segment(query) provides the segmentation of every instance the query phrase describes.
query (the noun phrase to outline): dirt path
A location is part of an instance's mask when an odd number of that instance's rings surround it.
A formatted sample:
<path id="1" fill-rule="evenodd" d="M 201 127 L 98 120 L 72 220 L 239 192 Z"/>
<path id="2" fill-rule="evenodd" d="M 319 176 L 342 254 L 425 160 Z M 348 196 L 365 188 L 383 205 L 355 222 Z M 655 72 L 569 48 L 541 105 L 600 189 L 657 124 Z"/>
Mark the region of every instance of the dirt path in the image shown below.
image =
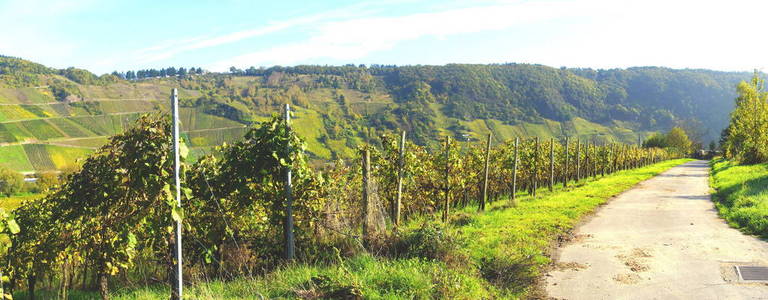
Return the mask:
<path id="1" fill-rule="evenodd" d="M 768 243 L 746 235 L 728 227 L 717 215 L 709 196 L 708 177 L 709 167 L 705 161 L 695 161 L 676 167 L 625 192 L 598 211 L 596 215 L 577 230 L 574 240 L 560 249 L 557 267 L 546 276 L 548 296 L 558 299 L 768 299 L 768 283 L 739 283 L 734 264 L 768 266 Z"/>

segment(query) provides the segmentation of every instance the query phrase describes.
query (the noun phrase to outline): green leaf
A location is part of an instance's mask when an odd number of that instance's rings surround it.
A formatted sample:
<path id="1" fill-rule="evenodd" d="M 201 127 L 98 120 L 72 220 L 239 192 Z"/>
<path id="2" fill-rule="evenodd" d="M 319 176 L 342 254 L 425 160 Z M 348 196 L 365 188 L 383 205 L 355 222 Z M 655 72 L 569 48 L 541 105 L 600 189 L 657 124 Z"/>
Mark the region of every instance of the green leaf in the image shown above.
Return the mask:
<path id="1" fill-rule="evenodd" d="M 182 143 L 179 144 L 179 154 L 182 159 L 186 159 L 189 153 L 189 149 L 186 144 L 182 142 Z"/>
<path id="2" fill-rule="evenodd" d="M 9 229 L 12 234 L 16 234 L 20 232 L 20 228 L 19 226 L 14 219 L 10 219 L 7 221 L 8 227 Z"/>
<path id="3" fill-rule="evenodd" d="M 171 211 L 172 217 L 172 219 L 177 222 L 178 222 L 182 221 L 183 217 L 183 209 L 180 207 L 175 206 L 175 207 L 172 208 L 172 213 Z"/>

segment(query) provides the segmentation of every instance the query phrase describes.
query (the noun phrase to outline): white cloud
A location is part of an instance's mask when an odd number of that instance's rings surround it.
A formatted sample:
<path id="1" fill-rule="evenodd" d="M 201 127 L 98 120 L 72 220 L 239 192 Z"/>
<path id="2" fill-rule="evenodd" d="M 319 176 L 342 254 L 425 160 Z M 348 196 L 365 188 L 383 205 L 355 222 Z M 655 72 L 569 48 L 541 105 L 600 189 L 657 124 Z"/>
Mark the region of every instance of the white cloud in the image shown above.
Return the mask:
<path id="1" fill-rule="evenodd" d="M 526 62 L 552 65 L 608 68 L 644 65 L 656 65 L 680 68 L 710 68 L 724 70 L 746 70 L 766 67 L 764 49 L 768 48 L 768 41 L 761 33 L 763 14 L 768 8 L 768 3 L 745 0 L 734 0 L 730 2 L 699 0 L 676 0 L 617 1 L 586 0 L 582 1 L 531 1 L 499 2 L 482 6 L 390 17 L 362 17 L 318 24 L 310 37 L 302 41 L 274 46 L 218 61 L 208 66 L 212 70 L 225 70 L 230 66 L 288 65 L 313 61 L 332 60 L 351 61 L 363 59 L 375 52 L 387 51 L 404 42 L 431 37 L 437 38 L 514 28 L 517 33 L 546 36 L 539 41 L 522 41 L 504 50 L 494 49 L 495 41 L 488 41 L 488 56 L 474 51 L 473 56 L 464 58 L 474 62 Z M 429 53 L 409 53 L 408 61 L 433 61 Z M 497 37 L 507 42 L 516 39 L 514 35 Z M 454 58 L 446 57 L 444 63 L 461 62 Z M 554 32 L 544 30 L 548 25 L 559 29 Z M 428 49 L 436 53 L 441 49 Z"/>
<path id="2" fill-rule="evenodd" d="M 364 57 L 372 52 L 390 49 L 399 43 L 430 36 L 438 37 L 503 29 L 518 25 L 529 24 L 571 16 L 575 16 L 594 8 L 595 1 L 590 1 L 590 5 L 568 1 L 539 1 L 464 8 L 394 17 L 370 17 L 328 22 L 319 26 L 318 30 L 306 41 L 274 47 L 242 55 L 214 63 L 209 68 L 213 70 L 224 70 L 231 66 L 243 66 L 277 64 L 292 64 L 315 58 L 325 58 L 350 60 Z"/>
<path id="3" fill-rule="evenodd" d="M 736 0 L 730 2 L 685 0 L 679 1 L 648 0 L 641 2 L 630 2 L 602 8 L 590 17 L 591 21 L 571 29 L 574 34 L 552 39 L 549 43 L 518 48 L 510 53 L 519 62 L 539 63 L 556 66 L 607 68 L 638 66 L 663 66 L 675 68 L 703 68 L 734 71 L 744 71 L 768 66 L 764 49 L 768 49 L 768 41 L 758 28 L 764 27 L 761 20 L 768 7 L 768 3 Z"/>
<path id="4" fill-rule="evenodd" d="M 212 37 L 207 36 L 195 37 L 183 40 L 176 41 L 172 40 L 147 48 L 139 50 L 134 54 L 138 61 L 144 63 L 159 61 L 170 58 L 182 53 L 194 50 L 208 48 L 236 42 L 255 37 L 262 36 L 278 32 L 299 26 L 311 24 L 324 20 L 342 17 L 347 17 L 355 13 L 359 13 L 364 5 L 354 5 L 343 8 L 324 12 L 308 16 L 299 17 L 279 22 L 275 22 L 261 27 L 239 31 Z"/>

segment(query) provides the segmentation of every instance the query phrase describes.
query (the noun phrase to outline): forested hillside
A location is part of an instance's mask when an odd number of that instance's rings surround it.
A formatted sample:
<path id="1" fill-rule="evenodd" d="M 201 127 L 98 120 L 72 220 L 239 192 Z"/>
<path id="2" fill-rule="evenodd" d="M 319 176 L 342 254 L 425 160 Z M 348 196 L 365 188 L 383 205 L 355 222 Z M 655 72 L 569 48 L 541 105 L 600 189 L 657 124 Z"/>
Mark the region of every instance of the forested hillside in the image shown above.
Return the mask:
<path id="1" fill-rule="evenodd" d="M 437 144 L 440 136 L 449 135 L 460 141 L 478 140 L 490 131 L 498 142 L 516 136 L 560 137 L 568 136 L 605 141 L 636 142 L 639 137 L 680 124 L 697 129 L 702 143 L 715 139 L 726 125 L 735 95 L 732 87 L 752 74 L 694 70 L 679 70 L 651 67 L 604 70 L 555 68 L 524 64 L 422 66 L 308 66 L 237 69 L 233 68 L 227 73 L 209 73 L 197 68 L 129 71 L 97 76 L 85 70 L 73 68 L 58 70 L 17 58 L 0 57 L 0 164 L 20 171 L 31 172 L 66 168 L 105 142 L 107 137 L 124 130 L 126 125 L 143 113 L 167 108 L 167 100 L 171 87 L 179 87 L 182 104 L 182 123 L 193 157 L 212 152 L 215 146 L 241 138 L 247 125 L 279 112 L 281 103 L 291 103 L 295 109 L 295 129 L 307 141 L 311 157 L 325 159 L 350 157 L 356 147 L 366 142 L 378 143 L 379 133 L 404 129 L 417 144 L 432 146 Z"/>

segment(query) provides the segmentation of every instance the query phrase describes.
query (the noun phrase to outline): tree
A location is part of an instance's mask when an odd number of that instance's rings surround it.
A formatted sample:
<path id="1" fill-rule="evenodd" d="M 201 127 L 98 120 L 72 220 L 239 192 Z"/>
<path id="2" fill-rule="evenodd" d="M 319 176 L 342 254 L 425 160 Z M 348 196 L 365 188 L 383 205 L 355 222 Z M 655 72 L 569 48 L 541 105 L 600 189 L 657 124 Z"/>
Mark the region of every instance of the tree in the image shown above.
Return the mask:
<path id="1" fill-rule="evenodd" d="M 59 177 L 57 173 L 51 172 L 46 172 L 38 174 L 36 184 L 39 191 L 44 193 L 47 192 L 54 187 L 59 184 Z"/>
<path id="2" fill-rule="evenodd" d="M 229 68 L 229 70 L 231 74 L 238 75 L 243 75 L 244 73 L 244 71 L 233 66 Z"/>
<path id="3" fill-rule="evenodd" d="M 692 142 L 686 133 L 682 128 L 678 127 L 674 127 L 667 133 L 666 138 L 669 147 L 681 154 L 689 154 L 692 150 Z"/>
<path id="4" fill-rule="evenodd" d="M 6 168 L 0 166 L 0 195 L 10 196 L 17 193 L 21 191 L 24 183 L 24 179 L 22 174 Z"/>
<path id="5" fill-rule="evenodd" d="M 654 134 L 644 141 L 642 146 L 645 148 L 667 148 L 669 145 L 667 141 L 667 139 L 665 135 L 660 133 L 654 133 Z"/>
<path id="6" fill-rule="evenodd" d="M 760 78 L 756 71 L 750 83 L 742 82 L 737 86 L 738 97 L 736 99 L 736 106 L 731 115 L 730 123 L 725 132 L 725 136 L 723 148 L 726 157 L 735 159 L 743 163 L 751 164 L 768 161 L 768 103 L 768 92 L 764 91 L 765 84 L 764 80 Z"/>

